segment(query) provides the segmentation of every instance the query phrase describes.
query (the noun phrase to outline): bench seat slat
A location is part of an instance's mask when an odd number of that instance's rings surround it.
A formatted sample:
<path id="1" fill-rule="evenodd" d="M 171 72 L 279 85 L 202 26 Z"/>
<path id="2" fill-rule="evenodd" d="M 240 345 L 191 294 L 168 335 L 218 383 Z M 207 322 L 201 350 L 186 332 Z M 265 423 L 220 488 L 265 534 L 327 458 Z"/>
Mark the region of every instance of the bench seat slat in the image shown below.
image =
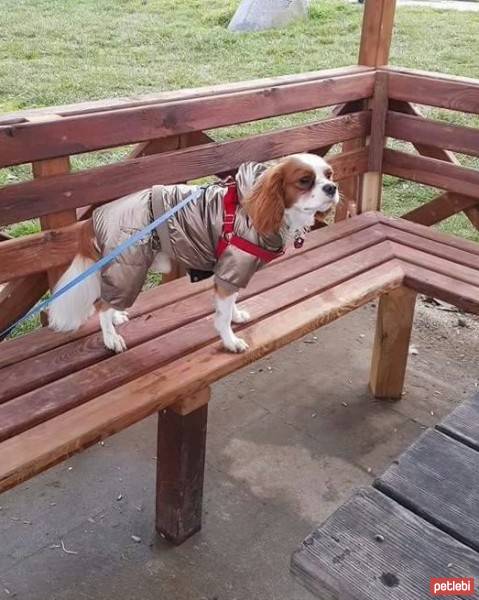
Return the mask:
<path id="1" fill-rule="evenodd" d="M 0 392 L 0 403 L 96 363 L 111 357 L 112 353 L 104 347 L 100 334 L 92 334 L 49 351 L 0 370 L 0 378 L 2 385 Z M 268 268 L 257 274 L 248 287 L 242 294 L 241 299 L 245 299 L 301 276 L 335 261 L 345 258 L 383 240 L 383 236 L 380 231 L 366 229 L 341 239 L 326 247 L 322 245 L 300 254 L 291 254 L 286 262 L 274 263 Z M 177 301 L 173 305 L 146 312 L 121 328 L 130 349 L 195 320 L 205 317 L 213 311 L 210 289 Z M 157 292 L 160 296 L 165 288 L 161 287 Z"/>
<path id="2" fill-rule="evenodd" d="M 193 394 L 213 382 L 357 308 L 376 297 L 379 293 L 388 291 L 401 285 L 403 275 L 402 270 L 394 261 L 389 261 L 308 299 L 301 303 L 250 325 L 242 332 L 252 349 L 242 354 L 224 353 L 217 342 L 205 346 L 167 365 L 83 404 L 2 443 L 0 447 L 0 492 L 9 488 L 90 445 L 119 431 L 187 395 Z"/>
<path id="3" fill-rule="evenodd" d="M 479 288 L 479 256 L 478 258 L 478 266 L 474 269 L 460 264 L 454 263 L 446 259 L 395 242 L 391 242 L 396 256 L 400 259 L 408 263 L 419 266 L 432 272 L 444 275 Z"/>
<path id="4" fill-rule="evenodd" d="M 423 600 L 429 597 L 430 579 L 444 577 L 475 577 L 479 577 L 479 555 L 469 548 L 373 488 L 369 488 L 357 492 L 346 504 L 342 506 L 320 527 L 305 539 L 301 548 L 293 554 L 291 569 L 305 586 L 323 600 Z"/>
<path id="5" fill-rule="evenodd" d="M 398 243 L 404 246 L 416 249 L 427 253 L 473 269 L 479 270 L 479 255 L 465 250 L 456 248 L 443 242 L 435 241 L 424 237 L 415 233 L 410 233 L 394 227 L 387 227 L 383 231 L 384 235 L 391 241 Z"/>
<path id="6" fill-rule="evenodd" d="M 188 311 L 194 309 L 187 300 L 176 304 L 173 311 L 161 311 L 157 318 L 161 322 L 168 322 L 170 331 L 147 342 L 139 345 L 120 355 L 114 356 L 4 403 L 0 407 L 0 441 L 82 403 L 123 384 L 181 356 L 215 340 L 217 336 L 210 315 L 203 316 L 181 327 L 172 327 L 180 315 L 187 317 Z M 310 272 L 298 278 L 289 280 L 286 273 L 286 282 L 276 286 L 274 294 L 257 294 L 245 302 L 245 306 L 249 309 L 253 319 L 262 319 L 278 311 L 285 311 L 288 307 L 335 286 L 393 258 L 388 241 L 379 244 Z M 145 327 L 152 327 L 153 318 L 146 322 Z M 204 298 L 204 302 L 211 304 L 210 298 Z"/>
<path id="7" fill-rule="evenodd" d="M 99 325 L 97 319 L 92 319 L 77 332 L 60 334 L 47 329 L 42 329 L 32 332 L 25 336 L 3 342 L 0 354 L 0 368 L 17 363 L 29 357 L 37 355 L 99 330 Z M 135 304 L 129 311 L 132 318 L 176 302 L 184 298 L 191 296 L 211 287 L 211 281 L 204 281 L 191 285 L 186 278 L 170 282 L 167 286 L 162 286 L 160 290 L 155 289 L 142 293 Z M 378 222 L 378 217 L 376 213 L 367 213 L 348 220 L 342 221 L 334 226 L 311 232 L 307 237 L 302 249 L 289 252 L 269 265 L 268 268 L 292 257 L 317 247 L 329 244 L 351 234 L 362 230 Z"/>
<path id="8" fill-rule="evenodd" d="M 418 235 L 428 240 L 439 242 L 475 255 L 479 257 L 479 244 L 459 237 L 443 233 L 429 227 L 399 218 L 388 217 L 380 213 L 375 213 L 380 222 L 390 227 Z"/>
<path id="9" fill-rule="evenodd" d="M 436 430 L 432 429 L 426 432 L 408 449 L 404 452 L 396 463 L 390 466 L 385 473 L 376 480 L 375 485 L 378 489 L 462 542 L 478 551 L 479 547 L 479 471 L 478 467 L 479 452 L 455 440 Z"/>
<path id="10" fill-rule="evenodd" d="M 479 314 L 479 296 L 477 287 L 445 275 L 431 271 L 423 267 L 408 263 L 402 262 L 405 272 L 404 284 L 419 292 L 455 305 L 457 307 L 474 314 Z"/>

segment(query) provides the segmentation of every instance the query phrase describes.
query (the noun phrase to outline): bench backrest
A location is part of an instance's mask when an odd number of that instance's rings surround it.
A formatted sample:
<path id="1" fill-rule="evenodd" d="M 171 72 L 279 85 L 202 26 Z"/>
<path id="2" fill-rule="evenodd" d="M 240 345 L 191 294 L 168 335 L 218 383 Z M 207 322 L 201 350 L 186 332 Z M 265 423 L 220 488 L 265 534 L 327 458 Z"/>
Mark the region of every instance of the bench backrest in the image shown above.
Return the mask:
<path id="1" fill-rule="evenodd" d="M 39 217 L 42 232 L 0 242 L 0 284 L 15 280 L 15 286 L 0 291 L 0 332 L 19 311 L 19 302 L 11 303 L 11 292 L 32 304 L 57 280 L 63 268 L 76 253 L 79 228 L 77 221 L 88 217 L 94 206 L 157 183 L 170 184 L 233 171 L 245 160 L 263 161 L 296 152 L 309 151 L 327 152 L 333 145 L 343 141 L 367 136 L 370 131 L 370 114 L 361 101 L 373 95 L 374 70 L 367 67 L 350 67 L 325 71 L 146 96 L 34 110 L 0 117 L 0 168 L 26 164 L 32 167 L 32 180 L 0 187 L 0 227 Z M 216 141 L 205 132 L 228 126 L 336 105 L 342 106 L 337 115 L 320 121 L 315 114 L 309 124 L 223 141 Z M 333 159 L 337 179 L 365 172 L 367 165 L 367 153 L 364 148 Z M 72 169 L 78 155 L 113 148 L 115 163 L 88 168 L 88 158 L 80 157 L 80 170 Z M 8 295 L 11 305 L 3 304 Z M 38 275 L 47 272 L 48 280 Z M 31 290 L 34 275 L 38 280 Z"/>

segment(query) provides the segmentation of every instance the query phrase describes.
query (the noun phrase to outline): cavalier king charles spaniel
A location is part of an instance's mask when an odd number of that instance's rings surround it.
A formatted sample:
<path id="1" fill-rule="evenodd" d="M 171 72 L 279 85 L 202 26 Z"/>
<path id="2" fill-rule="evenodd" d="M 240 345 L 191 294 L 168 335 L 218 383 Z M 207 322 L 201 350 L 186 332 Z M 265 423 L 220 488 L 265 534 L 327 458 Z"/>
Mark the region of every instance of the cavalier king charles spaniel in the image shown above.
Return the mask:
<path id="1" fill-rule="evenodd" d="M 168 221 L 167 235 L 173 240 L 173 245 L 165 237 L 165 231 L 126 253 L 127 258 L 84 281 L 52 304 L 49 311 L 49 324 L 54 329 L 63 331 L 77 329 L 96 309 L 99 313 L 104 345 L 117 352 L 127 349 L 124 341 L 114 328 L 128 320 L 125 309 L 132 304 L 142 287 L 148 270 L 154 262 L 159 272 L 166 273 L 171 269 L 171 259 L 177 259 L 189 270 L 210 270 L 215 276 L 215 310 L 214 325 L 226 349 L 233 352 L 244 352 L 248 347 L 247 343 L 233 332 L 232 323 L 244 323 L 250 318 L 246 310 L 239 310 L 236 304 L 239 288 L 244 287 L 254 272 L 263 266 L 265 261 L 239 247 L 229 248 L 229 238 L 224 243 L 226 250 L 220 257 L 217 251 L 218 240 L 225 239 L 223 217 L 224 186 L 214 183 L 199 202 L 197 212 L 185 212 Z M 248 188 L 242 190 L 233 220 L 235 237 L 248 238 L 250 246 L 281 254 L 287 246 L 300 242 L 304 232 L 314 225 L 316 213 L 327 214 L 338 202 L 339 196 L 331 167 L 318 155 L 304 153 L 289 156 L 280 160 L 271 166 L 258 165 L 263 169 Z M 83 225 L 79 252 L 57 284 L 57 290 L 83 271 L 103 254 L 107 254 L 113 248 L 105 243 L 104 221 L 95 220 L 95 215 Z M 146 190 L 139 195 L 131 195 L 98 208 L 104 214 L 110 214 L 110 221 L 121 222 L 122 235 L 126 229 L 127 219 L 133 216 L 130 231 L 149 223 L 157 216 L 152 208 L 152 191 Z M 166 200 L 167 208 L 169 195 L 195 188 L 182 186 L 155 186 Z M 120 219 L 107 212 L 110 204 L 124 208 Z M 143 209 L 147 217 L 138 224 L 137 217 Z M 128 288 L 135 279 L 135 286 L 122 296 L 123 287 Z M 196 251 L 201 260 L 192 259 Z M 182 254 L 181 247 L 187 248 L 186 254 Z M 128 252 L 134 257 L 128 262 Z M 170 246 L 166 252 L 165 242 Z M 115 238 L 116 246 L 120 238 Z"/>

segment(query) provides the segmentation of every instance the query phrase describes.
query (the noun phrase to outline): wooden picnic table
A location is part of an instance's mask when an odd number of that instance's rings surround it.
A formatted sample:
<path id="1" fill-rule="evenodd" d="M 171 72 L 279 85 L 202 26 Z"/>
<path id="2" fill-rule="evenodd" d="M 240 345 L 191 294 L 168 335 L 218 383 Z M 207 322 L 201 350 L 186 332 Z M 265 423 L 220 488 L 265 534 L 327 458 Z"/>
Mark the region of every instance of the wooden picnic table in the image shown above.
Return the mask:
<path id="1" fill-rule="evenodd" d="M 304 585 L 322 600 L 423 600 L 431 598 L 430 578 L 474 578 L 475 588 L 472 594 L 457 594 L 455 598 L 479 598 L 479 395 L 458 407 L 435 428 L 429 429 L 368 488 L 360 490 L 307 538 L 292 557 L 292 571 Z"/>

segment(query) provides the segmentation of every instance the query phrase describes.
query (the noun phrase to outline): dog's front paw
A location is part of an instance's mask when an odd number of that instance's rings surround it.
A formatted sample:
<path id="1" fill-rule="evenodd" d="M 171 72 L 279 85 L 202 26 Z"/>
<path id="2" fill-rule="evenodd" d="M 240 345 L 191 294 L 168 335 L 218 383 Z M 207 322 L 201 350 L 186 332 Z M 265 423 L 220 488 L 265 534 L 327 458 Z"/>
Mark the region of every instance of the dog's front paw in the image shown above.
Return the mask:
<path id="1" fill-rule="evenodd" d="M 116 333 L 109 333 L 104 335 L 103 340 L 105 345 L 108 349 L 112 350 L 116 353 L 120 353 L 126 350 L 127 348 L 126 344 L 122 336 Z"/>
<path id="2" fill-rule="evenodd" d="M 246 351 L 249 347 L 246 341 L 241 338 L 234 336 L 230 340 L 223 342 L 226 349 L 231 352 L 236 353 L 241 353 Z"/>
<path id="3" fill-rule="evenodd" d="M 121 325 L 129 321 L 128 313 L 125 311 L 121 311 L 115 310 L 113 314 L 112 320 L 114 325 L 117 326 Z"/>
<path id="4" fill-rule="evenodd" d="M 236 309 L 233 314 L 232 322 L 236 323 L 244 323 L 250 321 L 251 317 L 248 311 Z"/>

